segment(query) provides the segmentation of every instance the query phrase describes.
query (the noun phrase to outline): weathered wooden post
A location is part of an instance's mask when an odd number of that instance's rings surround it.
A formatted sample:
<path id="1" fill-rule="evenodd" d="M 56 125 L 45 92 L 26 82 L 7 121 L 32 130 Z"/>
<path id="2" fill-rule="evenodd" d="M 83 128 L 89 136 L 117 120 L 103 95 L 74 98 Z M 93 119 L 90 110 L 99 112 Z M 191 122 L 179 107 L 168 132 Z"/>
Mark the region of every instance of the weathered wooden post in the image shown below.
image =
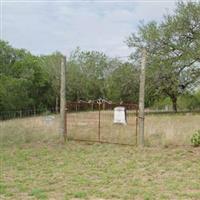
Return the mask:
<path id="1" fill-rule="evenodd" d="M 98 140 L 100 143 L 101 139 L 100 133 L 101 125 L 100 127 L 101 119 L 101 102 L 99 99 L 97 103 L 98 103 Z"/>
<path id="2" fill-rule="evenodd" d="M 66 58 L 64 55 L 61 61 L 61 77 L 60 94 L 60 123 L 61 133 L 63 136 L 65 142 L 67 138 L 66 121 L 66 115 L 65 111 L 66 107 L 66 86 L 65 88 L 66 80 Z"/>
<path id="3" fill-rule="evenodd" d="M 141 66 L 140 81 L 139 98 L 139 143 L 138 141 L 139 146 L 143 147 L 144 145 L 144 119 L 145 115 L 144 110 L 144 105 L 145 89 L 145 73 L 146 57 L 146 50 L 144 47 L 142 50 L 142 57 Z"/>

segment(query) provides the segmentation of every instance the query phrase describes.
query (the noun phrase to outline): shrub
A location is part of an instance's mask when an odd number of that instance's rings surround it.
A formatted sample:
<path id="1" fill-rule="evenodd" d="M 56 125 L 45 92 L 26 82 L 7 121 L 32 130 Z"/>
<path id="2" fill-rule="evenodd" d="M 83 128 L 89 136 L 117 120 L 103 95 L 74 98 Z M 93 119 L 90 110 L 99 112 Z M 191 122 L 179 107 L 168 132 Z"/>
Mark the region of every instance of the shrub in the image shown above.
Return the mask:
<path id="1" fill-rule="evenodd" d="M 199 146 L 200 146 L 200 130 L 199 130 L 195 132 L 192 137 L 191 140 L 192 145 L 196 147 Z"/>

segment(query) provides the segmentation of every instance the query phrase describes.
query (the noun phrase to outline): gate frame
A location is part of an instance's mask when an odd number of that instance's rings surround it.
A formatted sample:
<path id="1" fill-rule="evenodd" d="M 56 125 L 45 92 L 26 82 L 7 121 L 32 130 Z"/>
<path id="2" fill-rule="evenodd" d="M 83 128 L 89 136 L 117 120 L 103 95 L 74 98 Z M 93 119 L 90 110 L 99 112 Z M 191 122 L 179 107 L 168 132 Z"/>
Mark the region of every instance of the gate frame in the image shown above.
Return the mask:
<path id="1" fill-rule="evenodd" d="M 138 114 L 139 108 L 138 104 L 134 103 L 125 103 L 121 102 L 117 103 L 113 103 L 113 102 L 102 99 L 97 99 L 99 100 L 95 100 L 85 101 L 81 100 L 72 102 L 66 102 L 65 112 L 66 126 L 66 137 L 68 141 L 72 141 L 85 142 L 102 143 L 113 144 L 123 145 L 134 146 L 136 145 L 137 147 L 138 129 Z M 136 140 L 135 145 L 133 144 L 119 143 L 106 141 L 102 141 L 101 138 L 101 110 L 114 110 L 112 109 L 118 106 L 122 106 L 131 110 L 135 110 L 136 122 Z M 92 109 L 92 111 L 98 111 L 98 140 L 77 139 L 71 138 L 69 140 L 68 133 L 68 128 L 67 130 L 68 123 L 67 121 L 68 117 L 67 116 L 70 110 L 70 108 L 73 108 L 72 111 L 77 112 L 79 109 L 81 112 L 80 108 L 84 108 L 88 107 L 89 105 Z"/>

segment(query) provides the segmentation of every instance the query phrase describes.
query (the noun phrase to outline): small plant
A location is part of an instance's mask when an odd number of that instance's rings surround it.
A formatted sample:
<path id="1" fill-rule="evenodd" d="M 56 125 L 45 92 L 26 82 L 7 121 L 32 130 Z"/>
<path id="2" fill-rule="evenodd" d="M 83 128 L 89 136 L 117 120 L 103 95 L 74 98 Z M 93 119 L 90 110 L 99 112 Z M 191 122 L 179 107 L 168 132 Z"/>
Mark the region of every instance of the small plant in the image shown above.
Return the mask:
<path id="1" fill-rule="evenodd" d="M 192 137 L 191 140 L 192 145 L 196 147 L 199 146 L 200 146 L 200 130 L 199 130 L 195 132 Z"/>
<path id="2" fill-rule="evenodd" d="M 47 199 L 47 195 L 46 194 L 43 190 L 36 188 L 34 189 L 33 189 L 29 195 L 32 196 L 36 197 L 38 199 L 42 199 L 40 200 L 44 199 Z"/>
<path id="3" fill-rule="evenodd" d="M 85 198 L 86 197 L 86 193 L 84 192 L 79 191 L 81 192 L 76 192 L 74 196 L 76 198 Z"/>

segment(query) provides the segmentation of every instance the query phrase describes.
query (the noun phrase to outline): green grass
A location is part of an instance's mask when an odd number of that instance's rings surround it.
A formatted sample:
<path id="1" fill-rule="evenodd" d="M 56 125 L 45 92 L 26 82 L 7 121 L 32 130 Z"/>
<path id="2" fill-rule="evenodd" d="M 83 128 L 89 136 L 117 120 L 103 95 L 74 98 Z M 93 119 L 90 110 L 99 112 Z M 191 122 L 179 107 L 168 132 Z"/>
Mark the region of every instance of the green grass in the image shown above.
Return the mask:
<path id="1" fill-rule="evenodd" d="M 36 197 L 38 199 L 47 199 L 47 195 L 46 194 L 43 190 L 36 188 L 34 188 L 29 195 L 32 196 Z"/>
<path id="2" fill-rule="evenodd" d="M 149 146 L 142 149 L 131 146 L 126 146 L 106 144 L 94 144 L 87 142 L 68 142 L 64 145 L 58 135 L 58 122 L 45 126 L 43 118 L 31 118 L 1 122 L 0 143 L 1 172 L 0 181 L 0 199 L 12 200 L 47 199 L 65 200 L 76 199 L 87 199 L 91 200 L 104 199 L 131 199 L 151 199 L 189 199 L 200 200 L 200 148 L 194 148 L 186 143 L 182 146 L 170 145 L 158 145 L 162 131 L 169 133 L 168 139 L 174 139 L 173 134 L 182 132 L 182 136 L 186 135 L 190 136 L 194 129 L 199 129 L 199 115 L 189 116 L 182 116 L 150 116 L 146 120 L 146 125 L 149 136 L 146 141 Z M 114 133 L 108 137 L 116 137 Z M 167 123 L 167 128 L 162 127 Z"/>
<path id="3" fill-rule="evenodd" d="M 200 148 L 194 148 L 190 147 L 184 148 L 147 148 L 141 149 L 125 146 L 102 144 L 92 144 L 69 142 L 67 144 L 55 143 L 39 143 L 11 146 L 3 146 L 1 149 L 1 182 L 0 186 L 2 199 L 71 199 L 75 198 L 82 199 L 93 199 L 97 198 L 110 199 L 200 199 Z"/>

